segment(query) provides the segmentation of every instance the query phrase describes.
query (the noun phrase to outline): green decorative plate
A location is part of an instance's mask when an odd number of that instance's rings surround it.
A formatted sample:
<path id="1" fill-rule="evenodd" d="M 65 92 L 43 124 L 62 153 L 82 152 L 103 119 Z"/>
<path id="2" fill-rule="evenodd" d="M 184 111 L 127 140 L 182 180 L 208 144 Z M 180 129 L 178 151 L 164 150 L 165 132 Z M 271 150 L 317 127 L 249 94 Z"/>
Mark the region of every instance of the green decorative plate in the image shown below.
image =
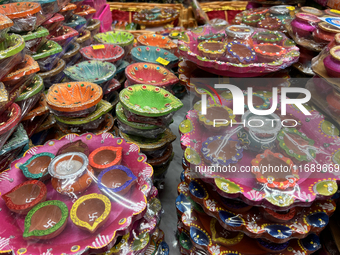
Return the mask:
<path id="1" fill-rule="evenodd" d="M 20 52 L 24 49 L 25 45 L 24 39 L 19 35 L 15 34 L 11 34 L 7 36 L 5 40 L 0 43 L 0 60 L 10 57 Z"/>
<path id="2" fill-rule="evenodd" d="M 109 31 L 111 32 L 101 33 L 100 33 L 94 36 L 94 38 L 97 42 L 104 43 L 112 44 L 116 44 L 122 47 L 125 46 L 127 46 L 133 44 L 134 40 L 134 36 L 131 33 L 118 31 Z"/>
<path id="3" fill-rule="evenodd" d="M 15 102 L 18 102 L 29 98 L 35 95 L 40 92 L 44 89 L 44 85 L 43 80 L 39 75 L 35 75 L 32 81 L 21 94 L 20 94 L 18 98 L 16 98 Z"/>
<path id="4" fill-rule="evenodd" d="M 63 49 L 62 48 L 59 44 L 53 41 L 49 40 L 50 41 L 47 41 L 45 45 L 41 47 L 37 53 L 32 56 L 34 60 L 37 60 L 45 58 L 58 53 L 62 52 Z"/>
<path id="5" fill-rule="evenodd" d="M 109 112 L 112 108 L 112 105 L 108 102 L 104 100 L 101 100 L 97 105 L 97 107 L 95 111 L 86 117 L 82 118 L 73 118 L 61 117 L 55 116 L 56 120 L 64 124 L 71 125 L 80 125 L 88 123 L 93 121 L 104 115 Z"/>
<path id="6" fill-rule="evenodd" d="M 21 35 L 25 42 L 28 41 L 39 38 L 48 36 L 49 35 L 49 31 L 45 28 L 41 26 L 39 28 L 32 32 L 27 32 Z"/>
<path id="7" fill-rule="evenodd" d="M 132 112 L 141 116 L 154 117 L 162 116 L 178 110 L 183 106 L 182 102 L 166 90 L 155 86 L 149 85 L 141 84 L 137 85 L 131 86 L 122 90 L 120 94 L 120 100 L 124 107 L 128 109 Z"/>
<path id="8" fill-rule="evenodd" d="M 161 134 L 159 138 L 153 139 L 149 138 L 145 138 L 138 136 L 129 135 L 122 132 L 119 132 L 120 136 L 128 142 L 137 144 L 140 147 L 141 151 L 154 151 L 164 147 L 176 140 L 176 135 L 173 134 L 170 129 L 166 129 L 166 131 L 162 134 Z"/>
<path id="9" fill-rule="evenodd" d="M 139 129 L 142 130 L 151 130 L 159 128 L 160 127 L 155 125 L 145 124 L 141 123 L 133 122 L 128 121 L 124 113 L 123 107 L 121 103 L 118 103 L 116 107 L 116 115 L 119 120 L 123 123 L 133 128 Z"/>

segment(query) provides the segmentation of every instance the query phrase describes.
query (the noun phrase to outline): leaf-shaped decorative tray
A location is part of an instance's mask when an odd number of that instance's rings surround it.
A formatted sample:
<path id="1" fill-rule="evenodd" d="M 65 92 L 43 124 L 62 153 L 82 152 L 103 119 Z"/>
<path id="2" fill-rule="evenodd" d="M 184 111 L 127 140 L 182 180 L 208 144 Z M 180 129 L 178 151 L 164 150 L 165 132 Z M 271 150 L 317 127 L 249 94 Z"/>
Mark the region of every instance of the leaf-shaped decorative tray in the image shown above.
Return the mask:
<path id="1" fill-rule="evenodd" d="M 83 47 L 80 51 L 81 55 L 87 60 L 96 60 L 108 62 L 113 63 L 117 63 L 119 64 L 121 59 L 124 57 L 124 50 L 121 46 L 112 44 L 102 44 L 104 45 L 98 48 L 99 49 L 95 48 L 98 46 L 94 45 Z"/>
<path id="2" fill-rule="evenodd" d="M 252 238 L 264 238 L 275 243 L 284 243 L 295 238 L 301 239 L 312 233 L 318 234 L 325 228 L 329 221 L 329 217 L 333 214 L 336 208 L 336 203 L 332 200 L 326 200 L 314 202 L 310 207 L 296 207 L 291 209 L 284 213 L 278 213 L 267 208 L 257 207 L 253 207 L 239 201 L 231 199 L 225 199 L 214 192 L 212 188 L 208 185 L 204 185 L 199 179 L 192 179 L 188 184 L 184 182 L 180 183 L 178 187 L 180 190 L 187 191 L 185 195 L 201 206 L 206 214 L 217 219 L 222 227 L 230 231 L 240 231 Z M 226 217 L 233 220 L 227 222 Z M 281 231 L 282 235 L 279 234 Z"/>
<path id="3" fill-rule="evenodd" d="M 103 96 L 103 92 L 100 86 L 93 83 L 85 82 L 71 82 L 67 83 L 54 84 L 50 87 L 46 96 L 47 103 L 51 109 L 55 111 L 62 112 L 77 112 L 88 109 L 92 108 L 101 100 Z"/>
<path id="4" fill-rule="evenodd" d="M 91 82 L 97 84 L 101 84 L 110 80 L 114 77 L 116 71 L 116 67 L 112 64 L 111 63 L 94 60 L 92 61 L 84 61 L 73 66 L 69 67 L 64 70 L 65 75 L 74 81 L 84 81 Z"/>
<path id="5" fill-rule="evenodd" d="M 195 106 L 194 110 L 189 111 L 184 121 L 180 124 L 179 128 L 181 135 L 181 145 L 184 150 L 185 160 L 192 169 L 198 168 L 203 169 L 200 173 L 200 177 L 204 181 L 213 184 L 220 195 L 226 197 L 233 198 L 240 197 L 247 204 L 258 206 L 262 205 L 274 210 L 282 211 L 297 206 L 310 206 L 314 200 L 329 198 L 337 191 L 337 184 L 340 180 L 339 172 L 334 171 L 339 163 L 338 155 L 340 154 L 339 140 L 339 130 L 319 112 L 307 106 L 311 115 L 305 115 L 294 106 L 290 105 L 287 108 L 287 115 L 299 121 L 301 125 L 299 131 L 303 133 L 310 139 L 314 140 L 314 145 L 307 148 L 314 150 L 316 155 L 307 161 L 303 162 L 291 158 L 298 167 L 298 179 L 293 187 L 285 189 L 278 189 L 271 187 L 271 175 L 267 173 L 263 174 L 268 181 L 264 183 L 257 182 L 254 174 L 250 171 L 251 167 L 251 161 L 259 154 L 266 149 L 267 144 L 252 151 L 251 149 L 243 149 L 243 157 L 236 163 L 237 169 L 249 167 L 249 171 L 245 170 L 244 172 L 220 171 L 214 172 L 205 170 L 209 166 L 203 159 L 201 152 L 204 143 L 208 138 L 219 134 L 212 135 L 199 123 L 198 116 L 199 106 L 199 102 Z M 250 148 L 256 144 L 249 133 L 240 126 L 229 127 L 223 134 L 236 140 L 239 139 L 246 148 Z M 272 150 L 285 153 L 279 150 L 278 133 L 276 141 Z M 222 98 L 222 104 L 228 107 L 232 107 L 232 100 L 228 101 Z M 292 138 L 295 141 L 299 140 L 285 131 L 285 136 L 289 137 L 286 143 Z M 319 167 L 318 171 L 308 171 L 314 167 Z M 209 104 L 214 104 L 213 100 L 209 98 Z M 290 178 L 286 173 L 287 180 Z"/>
<path id="6" fill-rule="evenodd" d="M 134 85 L 129 87 L 122 90 L 120 94 L 120 100 L 124 107 L 130 111 L 134 113 L 142 116 L 151 117 L 156 117 L 165 115 L 178 110 L 183 106 L 182 102 L 167 91 L 163 89 L 152 85 L 147 85 L 144 84 L 140 85 Z"/>
<path id="7" fill-rule="evenodd" d="M 139 62 L 141 63 L 134 63 L 129 65 L 125 70 L 125 74 L 127 78 L 130 85 L 139 84 L 147 84 L 164 88 L 171 86 L 178 83 L 178 79 L 176 75 L 167 69 L 160 65 L 155 64 L 151 63 L 145 63 Z"/>
<path id="8" fill-rule="evenodd" d="M 122 147 L 123 151 L 122 164 L 128 167 L 138 179 L 137 184 L 123 197 L 111 196 L 112 211 L 108 217 L 105 225 L 92 234 L 80 229 L 72 223 L 71 219 L 68 219 L 65 230 L 59 235 L 53 239 L 53 243 L 39 241 L 33 245 L 29 245 L 28 241 L 24 240 L 22 235 L 24 228 L 24 218 L 11 214 L 5 205 L 3 200 L 0 201 L 0 206 L 2 209 L 0 212 L 2 230 L 8 230 L 0 234 L 4 244 L 0 247 L 0 252 L 12 252 L 16 251 L 25 252 L 38 255 L 53 249 L 53 254 L 67 254 L 76 252 L 80 253 L 87 252 L 93 252 L 97 253 L 99 249 L 103 248 L 110 244 L 114 244 L 117 237 L 125 233 L 130 231 L 134 222 L 142 217 L 145 211 L 147 204 L 147 198 L 152 187 L 150 185 L 153 174 L 152 167 L 146 163 L 146 156 L 139 153 L 139 148 L 136 144 L 128 143 L 120 138 L 114 138 L 110 133 L 105 133 L 97 136 L 87 132 L 86 134 L 79 136 L 75 134 L 69 134 L 59 140 L 50 140 L 45 145 L 32 148 L 25 153 L 23 157 L 11 163 L 11 169 L 0 174 L 1 185 L 0 192 L 4 194 L 13 188 L 26 180 L 19 167 L 23 163 L 36 154 L 44 152 L 49 152 L 55 155 L 61 147 L 71 142 L 75 142 L 80 140 L 88 146 L 90 152 L 102 146 L 109 146 Z M 69 211 L 75 201 L 66 196 L 60 194 L 55 191 L 49 181 L 45 182 L 47 189 L 47 200 L 59 200 L 65 203 Z M 83 195 L 100 192 L 95 182 L 83 193 Z"/>
<path id="9" fill-rule="evenodd" d="M 272 60 L 267 63 L 258 62 L 258 60 L 251 63 L 242 63 L 234 60 L 228 54 L 216 60 L 201 56 L 198 49 L 198 37 L 204 35 L 217 33 L 216 29 L 211 26 L 204 26 L 189 31 L 181 35 L 179 39 L 179 46 L 178 46 L 180 54 L 187 59 L 197 64 L 199 68 L 212 73 L 225 76 L 238 77 L 252 77 L 264 75 L 264 74 L 278 71 L 287 67 L 298 61 L 299 55 L 299 49 L 294 45 L 284 46 L 285 52 L 283 56 L 276 60 Z M 251 36 L 247 40 L 249 45 L 255 44 L 257 40 L 250 38 L 260 32 L 265 32 L 265 29 L 253 29 L 255 30 Z M 280 44 L 285 45 L 284 42 L 289 39 L 283 34 Z M 256 52 L 257 57 L 261 55 Z"/>
<path id="10" fill-rule="evenodd" d="M 214 218 L 196 211 L 191 199 L 188 196 L 187 189 L 185 192 L 181 192 L 176 201 L 177 210 L 180 214 L 180 219 L 178 224 L 178 228 L 181 235 L 181 245 L 187 249 L 192 249 L 192 244 L 195 248 L 203 250 L 212 255 L 220 254 L 235 255 L 252 255 L 256 254 L 261 255 L 267 255 L 279 252 L 282 254 L 292 255 L 297 254 L 311 254 L 321 247 L 319 237 L 313 233 L 302 239 L 294 239 L 288 242 L 280 243 L 274 243 L 264 239 L 254 239 L 238 231 L 234 232 L 224 229 L 222 225 Z M 239 222 L 230 218 L 225 214 L 226 219 L 225 220 L 236 226 Z M 183 239 L 182 233 L 186 233 L 186 238 Z"/>
<path id="11" fill-rule="evenodd" d="M 150 46 L 139 46 L 134 48 L 133 48 L 131 52 L 132 57 L 135 62 L 147 62 L 157 64 L 161 64 L 157 61 L 159 57 L 160 58 L 164 59 L 170 63 L 166 65 L 169 68 L 173 67 L 179 60 L 175 55 L 168 51 L 167 50 L 156 47 Z"/>

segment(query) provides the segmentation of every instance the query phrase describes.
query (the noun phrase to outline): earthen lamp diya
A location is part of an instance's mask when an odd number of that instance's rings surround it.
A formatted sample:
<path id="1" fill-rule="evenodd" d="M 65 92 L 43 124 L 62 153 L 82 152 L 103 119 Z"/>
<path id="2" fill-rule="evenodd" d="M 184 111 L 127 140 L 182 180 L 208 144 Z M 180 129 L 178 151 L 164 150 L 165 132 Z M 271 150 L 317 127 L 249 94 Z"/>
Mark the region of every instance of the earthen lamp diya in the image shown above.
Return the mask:
<path id="1" fill-rule="evenodd" d="M 31 180 L 24 182 L 15 187 L 7 193 L 1 196 L 6 204 L 9 210 L 16 213 L 26 215 L 33 207 L 42 202 L 46 200 L 47 189 L 44 183 L 37 180 Z"/>
<path id="2" fill-rule="evenodd" d="M 92 167 L 96 172 L 100 172 L 107 168 L 111 167 L 115 165 L 119 165 L 121 163 L 122 157 L 122 147 L 104 146 L 106 147 L 101 147 L 93 151 L 89 156 L 89 162 Z"/>
<path id="3" fill-rule="evenodd" d="M 48 168 L 48 171 L 52 178 L 51 182 L 54 189 L 59 193 L 66 195 L 71 195 L 78 194 L 82 192 L 91 185 L 92 181 L 93 171 L 89 164 L 89 160 L 85 154 L 78 152 L 72 152 L 68 153 L 62 154 L 53 159 Z"/>
<path id="4" fill-rule="evenodd" d="M 98 179 L 98 186 L 101 191 L 106 195 L 112 198 L 114 193 L 122 196 L 126 194 L 131 188 L 137 180 L 136 176 L 132 173 L 130 169 L 122 165 L 117 165 L 106 169 L 99 174 Z"/>
<path id="5" fill-rule="evenodd" d="M 54 154 L 48 152 L 44 152 L 35 155 L 30 158 L 23 164 L 19 166 L 26 178 L 31 179 L 39 179 L 48 175 L 48 167 L 52 160 L 55 156 Z"/>
<path id="6" fill-rule="evenodd" d="M 111 211 L 111 203 L 109 199 L 105 196 L 101 194 L 93 193 L 81 197 L 74 203 L 70 212 L 70 217 L 72 221 L 76 226 L 89 232 L 93 233 L 105 223 Z"/>

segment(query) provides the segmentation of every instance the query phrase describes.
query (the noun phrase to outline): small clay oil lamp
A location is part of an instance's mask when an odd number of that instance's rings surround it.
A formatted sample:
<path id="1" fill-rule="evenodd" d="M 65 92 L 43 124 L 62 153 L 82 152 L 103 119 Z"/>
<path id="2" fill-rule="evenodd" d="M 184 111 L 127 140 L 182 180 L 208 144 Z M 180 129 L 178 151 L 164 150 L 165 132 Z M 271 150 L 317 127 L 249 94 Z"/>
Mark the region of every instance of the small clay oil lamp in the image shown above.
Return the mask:
<path id="1" fill-rule="evenodd" d="M 225 228 L 219 223 L 217 219 L 211 217 L 210 222 L 210 230 L 212 233 L 212 241 L 217 244 L 224 246 L 236 245 L 237 244 L 242 241 L 244 235 L 242 232 L 236 231 L 232 231 L 228 232 L 227 237 L 226 235 Z"/>
<path id="2" fill-rule="evenodd" d="M 115 165 L 119 165 L 121 163 L 122 157 L 122 147 L 105 146 L 95 149 L 89 156 L 89 163 L 96 172 L 100 172 L 107 168 L 111 167 Z"/>
<path id="3" fill-rule="evenodd" d="M 272 31 L 267 31 L 265 32 L 260 32 L 256 33 L 253 37 L 253 40 L 256 40 L 258 44 L 263 43 L 274 43 L 278 44 L 282 41 L 283 37 L 283 36 L 280 32 Z"/>
<path id="4" fill-rule="evenodd" d="M 269 12 L 270 12 L 270 16 L 278 18 L 284 23 L 285 23 L 286 19 L 290 19 L 293 15 L 291 15 L 291 12 L 289 8 L 291 6 L 285 5 L 278 5 L 276 6 L 270 7 Z M 292 13 L 294 13 L 293 10 Z"/>
<path id="5" fill-rule="evenodd" d="M 51 182 L 54 189 L 59 193 L 66 195 L 73 195 L 78 194 L 82 192 L 91 185 L 92 181 L 93 171 L 89 164 L 88 158 L 85 154 L 78 152 L 70 152 L 58 156 L 53 159 L 48 168 L 48 171 L 52 178 Z"/>
<path id="6" fill-rule="evenodd" d="M 316 29 L 313 33 L 313 37 L 316 42 L 321 44 L 324 46 L 326 46 L 329 42 L 333 41 L 336 34 L 339 33 L 340 33 L 340 29 L 334 26 L 333 26 L 326 22 L 321 22 L 319 23 L 318 24 L 318 29 Z"/>
<path id="7" fill-rule="evenodd" d="M 47 178 L 48 174 L 48 167 L 52 160 L 55 156 L 54 154 L 46 152 L 45 152 L 34 155 L 30 158 L 23 164 L 19 166 L 26 178 L 31 179 L 36 179 Z"/>
<path id="8" fill-rule="evenodd" d="M 328 108 L 336 115 L 340 115 L 340 92 L 338 90 L 334 89 L 333 88 L 333 93 L 329 93 L 326 98 L 328 104 Z"/>
<path id="9" fill-rule="evenodd" d="M 198 42 L 209 41 L 216 41 L 223 42 L 225 37 L 225 34 L 219 33 L 215 33 L 217 34 L 208 34 L 200 36 L 197 38 Z"/>
<path id="10" fill-rule="evenodd" d="M 271 17 L 266 17 L 257 23 L 257 27 L 260 28 L 268 29 L 269 30 L 276 31 L 280 29 L 282 25 L 282 21 L 277 18 Z"/>
<path id="11" fill-rule="evenodd" d="M 228 42 L 227 49 L 228 53 L 234 58 L 236 58 L 238 63 L 250 63 L 256 60 L 256 54 L 254 50 L 241 42 L 234 41 L 229 43 Z"/>
<path id="12" fill-rule="evenodd" d="M 225 55 L 226 45 L 226 44 L 222 42 L 212 41 L 205 41 L 198 44 L 197 48 L 200 53 L 200 55 L 208 59 L 215 60 L 220 58 L 224 56 Z"/>
<path id="13" fill-rule="evenodd" d="M 66 204 L 58 200 L 51 200 L 40 203 L 36 206 L 31 210 L 30 210 L 25 219 L 23 238 L 26 240 L 33 239 L 43 239 L 41 240 L 51 239 L 57 236 L 62 233 L 66 226 L 69 214 L 68 208 Z"/>
<path id="14" fill-rule="evenodd" d="M 298 167 L 294 164 L 292 160 L 286 157 L 279 153 L 274 153 L 269 150 L 265 150 L 264 154 L 258 154 L 255 159 L 251 161 L 252 168 L 252 172 L 256 177 L 257 181 L 266 185 L 270 188 L 275 188 L 279 189 L 284 190 L 294 187 L 299 179 L 298 171 L 299 173 Z M 268 167 L 266 168 L 272 167 L 275 171 L 269 171 L 265 173 L 262 171 L 260 171 L 261 167 Z M 276 172 L 275 169 L 280 169 Z"/>
<path id="15" fill-rule="evenodd" d="M 228 107 L 215 104 L 213 105 L 208 105 L 206 115 L 203 115 L 202 112 L 198 112 L 199 122 L 205 126 L 209 131 L 218 132 L 227 128 L 230 124 L 232 122 L 235 120 L 235 115 L 233 115 L 232 110 Z M 217 119 L 222 119 L 227 120 L 226 122 L 222 122 L 214 123 L 215 122 L 213 121 Z"/>
<path id="16" fill-rule="evenodd" d="M 99 174 L 98 179 L 98 186 L 101 191 L 106 195 L 110 197 L 111 197 L 113 193 L 115 193 L 121 196 L 125 195 L 131 189 L 132 185 L 134 185 L 137 180 L 136 176 L 132 173 L 130 169 L 124 166 L 120 165 L 116 165 L 106 169 Z"/>
<path id="17" fill-rule="evenodd" d="M 305 6 L 303 7 L 301 7 L 301 12 L 311 14 L 317 16 L 322 16 L 324 15 L 323 11 L 320 10 L 313 7 Z"/>
<path id="18" fill-rule="evenodd" d="M 74 142 L 68 143 L 62 146 L 58 151 L 56 155 L 56 156 L 60 156 L 59 155 L 71 152 L 80 152 L 84 154 L 88 157 L 90 153 L 89 154 L 89 149 L 87 144 L 86 144 L 80 140 Z"/>
<path id="19" fill-rule="evenodd" d="M 311 139 L 310 139 L 303 133 L 294 128 L 283 128 L 279 133 L 277 137 L 278 143 L 279 143 L 279 147 L 284 154 L 288 157 L 293 158 L 297 161 L 297 163 L 302 161 L 307 162 L 311 161 L 316 155 L 316 151 L 313 146 L 315 142 Z"/>
<path id="20" fill-rule="evenodd" d="M 11 211 L 19 214 L 26 215 L 33 207 L 42 202 L 46 200 L 47 189 L 45 185 L 41 182 L 37 180 L 31 180 L 24 182 L 15 187 L 10 191 L 2 196 L 3 200 L 5 201 L 6 205 Z"/>
<path id="21" fill-rule="evenodd" d="M 251 26 L 256 27 L 259 21 L 260 22 L 264 17 L 264 16 L 260 14 L 252 14 L 254 15 L 244 16 L 242 20 L 242 21 L 247 25 Z"/>
<path id="22" fill-rule="evenodd" d="M 252 27 L 243 25 L 233 25 L 226 28 L 226 33 L 228 37 L 227 38 L 227 42 L 230 42 L 235 40 L 245 42 L 248 46 L 252 46 L 252 43 L 251 36 L 254 32 L 254 30 Z"/>
<path id="23" fill-rule="evenodd" d="M 335 9 L 327 9 L 323 11 L 327 14 L 325 15 L 329 15 L 335 17 L 340 17 L 340 11 Z"/>
<path id="24" fill-rule="evenodd" d="M 265 7 L 259 7 L 261 8 L 257 8 L 249 11 L 249 15 L 257 14 L 264 15 L 269 12 L 269 8 Z"/>
<path id="25" fill-rule="evenodd" d="M 317 23 L 321 21 L 320 20 L 317 16 L 311 14 L 301 13 L 297 13 L 295 18 L 291 23 L 292 28 L 293 32 L 296 36 L 308 38 L 311 34 L 317 27 Z"/>
<path id="26" fill-rule="evenodd" d="M 97 193 L 93 193 L 81 197 L 74 203 L 71 209 L 70 213 L 70 217 L 73 223 L 78 227 L 85 230 L 91 232 L 89 233 L 94 233 L 99 228 L 106 222 L 111 211 L 111 203 L 109 199 L 105 196 Z"/>
<path id="27" fill-rule="evenodd" d="M 228 139 L 223 136 L 216 136 L 210 137 L 202 144 L 201 152 L 204 157 L 204 161 L 210 165 L 217 164 L 227 166 L 231 164 L 236 164 L 243 156 L 243 149 L 239 140 Z"/>
<path id="28" fill-rule="evenodd" d="M 287 53 L 286 49 L 280 46 L 275 44 L 265 43 L 266 44 L 263 43 L 259 44 L 253 45 L 258 58 L 259 62 L 268 63 L 273 62 L 279 59 L 284 55 Z"/>
<path id="29" fill-rule="evenodd" d="M 334 46 L 330 51 L 330 55 L 329 55 L 323 60 L 324 66 L 327 72 L 328 76 L 336 78 L 340 78 L 340 46 Z"/>

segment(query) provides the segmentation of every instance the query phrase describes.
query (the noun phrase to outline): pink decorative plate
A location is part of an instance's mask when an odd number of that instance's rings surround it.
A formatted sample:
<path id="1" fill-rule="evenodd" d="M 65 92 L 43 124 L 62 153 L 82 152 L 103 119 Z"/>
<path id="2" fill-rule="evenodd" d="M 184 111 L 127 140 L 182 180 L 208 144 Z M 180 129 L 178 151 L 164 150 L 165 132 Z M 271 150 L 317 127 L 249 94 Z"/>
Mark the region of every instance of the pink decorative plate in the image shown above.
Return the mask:
<path id="1" fill-rule="evenodd" d="M 68 219 L 67 225 L 64 231 L 51 242 L 47 242 L 39 241 L 33 245 L 23 239 L 24 222 L 24 218 L 19 217 L 15 214 L 11 214 L 5 205 L 5 201 L 0 200 L 0 223 L 2 231 L 1 236 L 2 242 L 0 248 L 0 253 L 7 252 L 11 252 L 19 254 L 39 254 L 48 253 L 52 250 L 54 255 L 59 254 L 82 254 L 85 252 L 92 252 L 96 253 L 110 244 L 114 244 L 117 237 L 130 231 L 134 222 L 142 217 L 146 211 L 147 199 L 152 187 L 153 168 L 146 162 L 146 156 L 139 153 L 139 147 L 135 144 L 126 142 L 122 139 L 113 137 L 113 135 L 106 133 L 99 135 L 94 135 L 89 132 L 80 136 L 73 134 L 69 134 L 63 137 L 59 140 L 50 140 L 45 145 L 34 147 L 25 152 L 24 156 L 11 164 L 11 169 L 0 174 L 0 192 L 3 194 L 11 190 L 12 188 L 26 180 L 19 167 L 31 157 L 39 153 L 46 152 L 57 154 L 58 150 L 66 144 L 80 140 L 88 146 L 90 152 L 102 146 L 114 146 L 123 148 L 123 155 L 121 164 L 127 166 L 138 179 L 134 187 L 123 197 L 112 195 L 110 197 L 112 208 L 105 225 L 101 227 L 93 234 L 82 230 L 77 227 Z M 76 200 L 58 193 L 53 189 L 50 181 L 45 182 L 47 189 L 47 200 L 59 200 L 65 203 L 70 211 L 73 204 Z M 101 193 L 96 184 L 96 179 L 95 177 L 91 185 L 82 195 L 94 193 Z"/>

